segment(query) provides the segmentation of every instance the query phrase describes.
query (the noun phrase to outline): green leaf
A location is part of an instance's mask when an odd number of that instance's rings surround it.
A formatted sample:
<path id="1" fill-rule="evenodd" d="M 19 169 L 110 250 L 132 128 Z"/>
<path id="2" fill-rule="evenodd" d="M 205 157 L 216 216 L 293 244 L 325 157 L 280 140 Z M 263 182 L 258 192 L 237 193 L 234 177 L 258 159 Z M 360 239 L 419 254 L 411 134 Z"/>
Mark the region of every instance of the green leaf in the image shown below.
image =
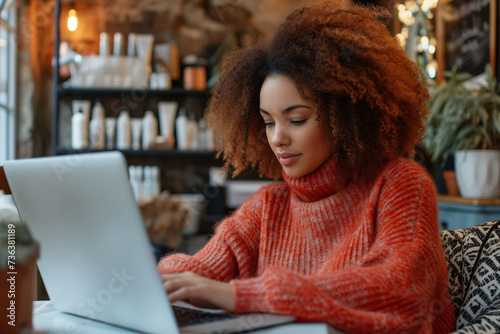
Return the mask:
<path id="1" fill-rule="evenodd" d="M 428 106 L 430 113 L 423 145 L 431 153 L 431 160 L 435 162 L 451 155 L 457 150 L 467 148 L 500 148 L 500 91 L 489 64 L 485 65 L 486 84 L 474 91 L 465 88 L 463 83 L 473 77 L 470 73 L 458 72 L 456 68 L 445 72 L 446 82 L 429 89 L 431 97 Z"/>
<path id="2" fill-rule="evenodd" d="M 500 134 L 500 110 L 497 108 L 495 108 L 492 113 L 493 129 L 495 132 Z"/>

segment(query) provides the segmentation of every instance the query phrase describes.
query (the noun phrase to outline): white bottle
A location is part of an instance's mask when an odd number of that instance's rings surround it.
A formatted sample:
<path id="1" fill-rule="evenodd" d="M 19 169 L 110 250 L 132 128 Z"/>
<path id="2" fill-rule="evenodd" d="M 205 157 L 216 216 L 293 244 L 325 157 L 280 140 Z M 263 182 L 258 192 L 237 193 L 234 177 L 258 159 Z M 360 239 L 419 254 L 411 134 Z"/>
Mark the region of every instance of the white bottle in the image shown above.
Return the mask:
<path id="1" fill-rule="evenodd" d="M 206 134 L 207 128 L 206 123 L 203 118 L 199 120 L 198 125 L 198 141 L 199 149 L 205 151 L 203 150 L 207 150 Z"/>
<path id="2" fill-rule="evenodd" d="M 143 189 L 142 172 L 143 174 L 142 166 L 138 166 L 132 165 L 130 166 L 129 167 L 129 178 L 132 189 L 136 200 L 143 198 Z"/>
<path id="3" fill-rule="evenodd" d="M 194 113 L 190 113 L 189 116 L 187 127 L 187 149 L 190 150 L 198 150 L 199 146 L 199 137 L 198 124 L 195 118 L 195 117 Z"/>
<path id="4" fill-rule="evenodd" d="M 151 110 L 147 110 L 143 118 L 142 123 L 142 146 L 144 150 L 148 150 L 150 146 L 155 140 L 158 135 L 158 121 L 154 114 Z"/>
<path id="5" fill-rule="evenodd" d="M 123 47 L 124 37 L 122 33 L 118 32 L 117 31 L 114 35 L 113 54 L 115 56 L 121 56 Z"/>
<path id="6" fill-rule="evenodd" d="M 140 118 L 131 118 L 131 130 L 132 142 L 131 146 L 132 150 L 140 150 L 141 148 L 142 136 L 142 119 Z"/>
<path id="7" fill-rule="evenodd" d="M 187 148 L 187 130 L 188 120 L 184 108 L 180 108 L 175 124 L 176 124 L 176 138 L 179 150 L 186 150 Z"/>
<path id="8" fill-rule="evenodd" d="M 137 199 L 141 199 L 144 198 L 143 187 L 143 166 L 139 165 L 135 166 L 135 180 L 137 187 Z"/>
<path id="9" fill-rule="evenodd" d="M 134 33 L 130 33 L 128 36 L 127 51 L 127 56 L 130 57 L 134 57 L 136 54 L 136 37 Z"/>
<path id="10" fill-rule="evenodd" d="M 144 166 L 144 182 L 143 191 L 145 197 L 152 197 L 156 196 L 160 194 L 160 189 L 159 170 L 158 166 Z"/>
<path id="11" fill-rule="evenodd" d="M 101 56 L 109 56 L 110 54 L 110 43 L 109 34 L 105 32 L 102 32 L 100 35 L 99 54 Z"/>
<path id="12" fill-rule="evenodd" d="M 122 110 L 118 118 L 117 123 L 117 130 L 116 128 L 117 135 L 117 148 L 121 150 L 129 150 L 131 147 L 131 122 L 129 113 L 125 110 Z"/>
<path id="13" fill-rule="evenodd" d="M 159 167 L 157 166 L 151 166 L 151 175 L 152 187 L 152 191 L 153 195 L 159 195 L 161 190 L 160 179 Z"/>
<path id="14" fill-rule="evenodd" d="M 213 130 L 209 127 L 207 125 L 205 133 L 206 145 L 207 150 L 211 151 L 215 151 L 216 149 L 213 134 Z"/>
<path id="15" fill-rule="evenodd" d="M 72 148 L 77 150 L 84 149 L 88 149 L 88 112 L 84 112 L 81 108 L 73 114 L 71 124 L 72 122 Z"/>
<path id="16" fill-rule="evenodd" d="M 145 197 L 149 197 L 150 195 L 150 166 L 144 166 L 143 169 L 144 178 L 143 183 L 143 196 Z"/>
<path id="17" fill-rule="evenodd" d="M 101 150 L 105 149 L 106 144 L 105 141 L 105 112 L 104 108 L 101 103 L 102 102 L 97 101 L 94 106 L 92 110 L 92 118 L 89 123 L 90 141 L 90 148 L 92 149 Z"/>
<path id="18" fill-rule="evenodd" d="M 111 150 L 115 148 L 116 143 L 115 139 L 116 129 L 116 118 L 112 117 L 107 117 L 106 119 L 105 117 L 106 137 L 106 149 Z"/>
<path id="19" fill-rule="evenodd" d="M 138 198 L 138 186 L 136 180 L 135 166 L 134 165 L 130 165 L 128 168 L 129 172 L 129 181 L 134 194 L 135 199 L 137 200 Z"/>

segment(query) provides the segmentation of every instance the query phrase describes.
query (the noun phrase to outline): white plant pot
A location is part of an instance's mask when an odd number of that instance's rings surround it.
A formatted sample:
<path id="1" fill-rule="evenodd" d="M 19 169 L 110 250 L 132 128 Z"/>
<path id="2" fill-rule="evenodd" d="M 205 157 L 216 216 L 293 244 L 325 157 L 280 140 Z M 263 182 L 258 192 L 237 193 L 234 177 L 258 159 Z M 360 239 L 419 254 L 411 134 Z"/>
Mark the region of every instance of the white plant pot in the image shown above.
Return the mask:
<path id="1" fill-rule="evenodd" d="M 491 198 L 500 197 L 500 150 L 464 150 L 455 152 L 455 168 L 458 186 L 461 196 L 465 198 Z"/>

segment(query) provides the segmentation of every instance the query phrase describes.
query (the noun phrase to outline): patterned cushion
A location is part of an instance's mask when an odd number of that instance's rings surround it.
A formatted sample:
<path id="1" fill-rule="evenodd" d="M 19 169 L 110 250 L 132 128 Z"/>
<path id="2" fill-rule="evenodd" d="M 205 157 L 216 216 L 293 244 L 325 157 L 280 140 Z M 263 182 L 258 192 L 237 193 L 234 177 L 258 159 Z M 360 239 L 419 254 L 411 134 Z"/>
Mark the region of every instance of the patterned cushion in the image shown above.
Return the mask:
<path id="1" fill-rule="evenodd" d="M 468 228 L 456 230 L 446 230 L 441 232 L 441 239 L 447 259 L 450 297 L 457 317 L 457 333 L 500 333 L 500 226 L 495 226 L 483 247 L 473 275 L 471 276 L 479 251 L 490 229 L 497 224 L 496 220 Z"/>

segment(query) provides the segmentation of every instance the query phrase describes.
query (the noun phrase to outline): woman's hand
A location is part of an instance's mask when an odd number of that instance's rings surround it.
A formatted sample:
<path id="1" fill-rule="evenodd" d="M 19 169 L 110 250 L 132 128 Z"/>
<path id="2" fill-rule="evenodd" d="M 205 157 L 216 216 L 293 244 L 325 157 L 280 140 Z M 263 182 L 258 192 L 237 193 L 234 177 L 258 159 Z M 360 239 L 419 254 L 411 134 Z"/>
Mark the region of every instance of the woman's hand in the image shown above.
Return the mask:
<path id="1" fill-rule="evenodd" d="M 235 309 L 235 298 L 232 286 L 228 283 L 225 283 L 200 276 L 190 272 L 185 273 L 163 274 L 161 276 L 164 288 L 171 302 L 180 301 L 185 301 L 197 307 L 210 308 L 217 308 L 224 309 L 231 312 Z"/>

